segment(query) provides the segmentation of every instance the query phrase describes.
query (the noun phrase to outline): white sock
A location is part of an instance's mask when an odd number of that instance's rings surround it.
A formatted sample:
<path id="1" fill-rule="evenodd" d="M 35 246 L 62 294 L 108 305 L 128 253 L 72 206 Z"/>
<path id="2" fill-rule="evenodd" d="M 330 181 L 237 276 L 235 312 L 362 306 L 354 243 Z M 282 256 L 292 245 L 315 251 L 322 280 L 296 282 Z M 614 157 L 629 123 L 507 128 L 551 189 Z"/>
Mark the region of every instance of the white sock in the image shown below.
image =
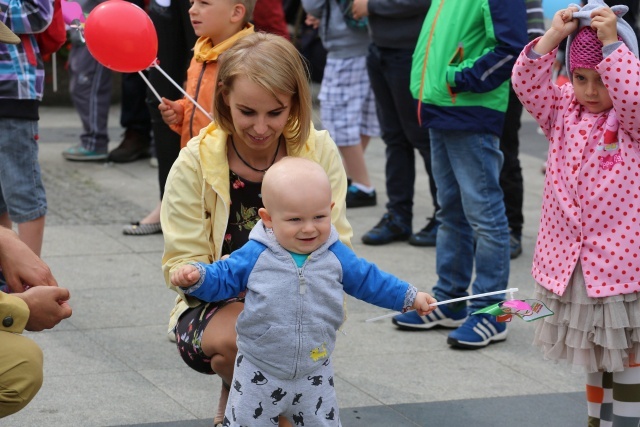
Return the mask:
<path id="1" fill-rule="evenodd" d="M 371 194 L 375 189 L 374 187 L 370 186 L 366 186 L 360 183 L 354 182 L 353 181 L 351 185 L 364 192 L 368 194 Z"/>

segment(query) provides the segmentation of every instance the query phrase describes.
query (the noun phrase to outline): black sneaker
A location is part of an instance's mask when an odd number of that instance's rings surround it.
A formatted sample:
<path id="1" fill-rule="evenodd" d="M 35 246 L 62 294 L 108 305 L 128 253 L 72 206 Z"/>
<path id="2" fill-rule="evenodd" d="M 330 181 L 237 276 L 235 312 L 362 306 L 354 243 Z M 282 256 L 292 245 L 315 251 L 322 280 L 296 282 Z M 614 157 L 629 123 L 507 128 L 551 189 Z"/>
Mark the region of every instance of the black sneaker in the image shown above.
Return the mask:
<path id="1" fill-rule="evenodd" d="M 514 233 L 510 233 L 510 259 L 514 259 L 518 257 L 522 254 L 522 251 L 521 236 L 515 235 Z"/>
<path id="2" fill-rule="evenodd" d="M 123 139 L 119 146 L 110 152 L 107 159 L 108 161 L 116 163 L 128 163 L 136 160 L 150 157 L 150 137 L 132 129 L 126 129 Z"/>
<path id="3" fill-rule="evenodd" d="M 408 239 L 411 234 L 411 226 L 402 223 L 398 220 L 390 213 L 385 213 L 378 224 L 362 236 L 362 243 L 369 245 L 381 245 L 390 243 L 394 241 L 403 241 Z"/>
<path id="4" fill-rule="evenodd" d="M 415 246 L 428 247 L 432 247 L 436 246 L 437 231 L 440 223 L 433 217 L 432 217 L 424 228 L 418 232 L 412 235 L 409 239 L 409 244 Z"/>
<path id="5" fill-rule="evenodd" d="M 377 199 L 375 189 L 370 193 L 365 192 L 356 187 L 352 185 L 348 187 L 346 198 L 346 204 L 347 208 L 351 208 L 373 206 L 377 205 Z"/>

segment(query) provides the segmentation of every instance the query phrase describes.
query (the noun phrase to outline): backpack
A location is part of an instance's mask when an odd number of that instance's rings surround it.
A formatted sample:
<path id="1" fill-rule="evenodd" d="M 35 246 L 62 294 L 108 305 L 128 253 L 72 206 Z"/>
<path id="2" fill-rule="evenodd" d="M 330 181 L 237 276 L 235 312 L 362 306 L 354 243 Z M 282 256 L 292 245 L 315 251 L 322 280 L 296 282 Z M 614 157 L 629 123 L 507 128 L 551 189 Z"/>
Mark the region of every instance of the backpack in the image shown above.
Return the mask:
<path id="1" fill-rule="evenodd" d="M 58 51 L 63 46 L 67 39 L 67 36 L 65 24 L 62 12 L 61 0 L 54 0 L 53 9 L 53 18 L 49 26 L 42 32 L 35 35 L 37 41 L 41 56 L 52 54 Z"/>

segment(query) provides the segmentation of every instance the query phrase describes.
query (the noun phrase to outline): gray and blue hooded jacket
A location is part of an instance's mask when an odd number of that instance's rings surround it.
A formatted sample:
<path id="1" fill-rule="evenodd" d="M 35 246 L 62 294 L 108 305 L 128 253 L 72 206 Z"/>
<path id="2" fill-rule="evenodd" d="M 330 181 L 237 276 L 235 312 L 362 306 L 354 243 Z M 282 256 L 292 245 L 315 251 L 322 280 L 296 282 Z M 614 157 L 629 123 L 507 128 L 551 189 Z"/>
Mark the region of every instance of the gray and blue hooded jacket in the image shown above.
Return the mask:
<path id="1" fill-rule="evenodd" d="M 336 332 L 343 322 L 343 292 L 375 305 L 399 311 L 409 308 L 415 299 L 416 288 L 379 269 L 373 264 L 357 257 L 349 247 L 339 241 L 337 232 L 333 226 L 328 240 L 309 256 L 302 267 L 298 268 L 291 254 L 276 242 L 274 234 L 259 221 L 250 233 L 250 240 L 227 259 L 210 264 L 195 264 L 201 274 L 200 281 L 185 290 L 185 294 L 210 302 L 226 299 L 246 291 L 245 306 L 236 323 L 238 351 L 253 363 L 268 373 L 282 379 L 295 379 L 309 374 L 322 365 L 331 355 L 335 346 Z"/>

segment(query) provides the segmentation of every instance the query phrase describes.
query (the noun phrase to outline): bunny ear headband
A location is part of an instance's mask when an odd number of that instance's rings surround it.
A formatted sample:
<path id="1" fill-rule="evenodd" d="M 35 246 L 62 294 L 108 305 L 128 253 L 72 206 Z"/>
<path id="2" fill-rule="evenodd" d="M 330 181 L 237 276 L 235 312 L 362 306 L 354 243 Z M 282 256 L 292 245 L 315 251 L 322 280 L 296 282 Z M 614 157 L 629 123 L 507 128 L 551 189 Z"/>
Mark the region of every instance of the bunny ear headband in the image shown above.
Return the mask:
<path id="1" fill-rule="evenodd" d="M 578 26 L 577 30 L 568 36 L 566 52 L 566 66 L 567 70 L 571 70 L 570 63 L 570 46 L 578 32 L 585 26 L 590 26 L 591 22 L 591 14 L 594 10 L 608 6 L 603 0 L 588 0 L 588 2 L 583 8 L 576 4 L 571 4 L 567 7 L 577 7 L 579 10 L 573 13 L 573 17 L 578 19 Z M 635 34 L 632 28 L 622 17 L 630 9 L 625 5 L 616 5 L 611 7 L 611 9 L 617 17 L 617 31 L 618 35 L 630 50 L 637 57 L 639 56 L 638 47 L 638 42 Z"/>

